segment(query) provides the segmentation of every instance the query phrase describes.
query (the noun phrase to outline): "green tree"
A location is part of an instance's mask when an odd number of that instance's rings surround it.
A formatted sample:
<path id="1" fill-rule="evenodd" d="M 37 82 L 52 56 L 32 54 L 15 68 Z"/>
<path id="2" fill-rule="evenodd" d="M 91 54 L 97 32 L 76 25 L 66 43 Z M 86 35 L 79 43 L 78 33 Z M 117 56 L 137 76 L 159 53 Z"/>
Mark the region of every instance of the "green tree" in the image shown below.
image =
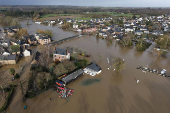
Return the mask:
<path id="1" fill-rule="evenodd" d="M 115 58 L 117 59 L 114 59 L 113 63 L 113 67 L 117 72 L 118 73 L 123 70 L 125 69 L 125 64 L 124 60 L 120 58 Z"/>
<path id="2" fill-rule="evenodd" d="M 15 69 L 11 68 L 9 72 L 10 72 L 10 73 L 13 77 L 14 78 L 15 73 Z"/>
<path id="3" fill-rule="evenodd" d="M 136 50 L 139 51 L 143 51 L 147 49 L 147 48 L 151 45 L 142 39 L 139 39 L 136 45 Z"/>
<path id="4" fill-rule="evenodd" d="M 134 15 L 131 17 L 134 19 L 137 17 Z"/>

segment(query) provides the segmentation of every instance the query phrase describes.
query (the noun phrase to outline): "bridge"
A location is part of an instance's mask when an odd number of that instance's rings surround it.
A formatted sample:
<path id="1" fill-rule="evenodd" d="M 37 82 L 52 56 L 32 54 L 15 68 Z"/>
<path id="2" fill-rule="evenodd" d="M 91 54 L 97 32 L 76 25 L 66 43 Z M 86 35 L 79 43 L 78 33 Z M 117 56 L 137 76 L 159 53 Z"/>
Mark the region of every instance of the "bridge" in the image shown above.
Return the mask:
<path id="1" fill-rule="evenodd" d="M 63 43 L 67 41 L 71 41 L 70 40 L 82 37 L 84 34 L 79 34 L 81 35 L 77 35 L 70 37 L 66 38 L 56 41 L 52 41 L 54 42 L 49 43 L 49 45 L 59 44 Z"/>

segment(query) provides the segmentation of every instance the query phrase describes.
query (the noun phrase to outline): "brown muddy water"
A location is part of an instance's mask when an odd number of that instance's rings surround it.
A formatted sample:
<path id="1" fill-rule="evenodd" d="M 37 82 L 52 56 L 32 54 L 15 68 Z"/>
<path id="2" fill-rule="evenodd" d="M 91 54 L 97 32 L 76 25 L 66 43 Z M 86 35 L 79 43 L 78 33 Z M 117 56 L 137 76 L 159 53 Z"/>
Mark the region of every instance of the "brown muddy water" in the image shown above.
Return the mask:
<path id="1" fill-rule="evenodd" d="M 85 50 L 92 55 L 92 61 L 97 63 L 102 69 L 102 73 L 94 77 L 87 75 L 86 74 L 77 80 L 67 86 L 75 90 L 73 94 L 70 98 L 66 99 L 62 99 L 58 97 L 59 95 L 56 91 L 50 90 L 42 93 L 34 98 L 22 102 L 20 90 L 16 92 L 7 110 L 7 113 L 54 113 L 58 112 L 63 113 L 138 113 L 170 113 L 170 81 L 166 78 L 149 72 L 145 73 L 141 71 L 136 69 L 136 67 L 141 66 L 148 66 L 152 68 L 158 69 L 159 71 L 163 68 L 167 70 L 167 74 L 170 75 L 170 64 L 169 58 L 165 58 L 153 56 L 148 51 L 142 52 L 138 52 L 133 48 L 123 48 L 118 45 L 115 40 L 111 43 L 100 39 L 97 39 L 93 36 L 86 36 L 67 42 L 66 42 L 56 47 L 64 48 L 68 46 L 73 47 L 77 47 L 83 50 Z M 118 74 L 111 69 L 109 70 L 106 68 L 112 65 L 107 63 L 107 58 L 111 59 L 114 57 L 120 57 L 124 59 L 126 64 L 125 69 Z M 53 39 L 60 39 L 74 35 L 74 32 L 63 31 L 55 27 L 54 28 L 58 37 Z M 101 80 L 87 86 L 82 85 L 82 81 L 95 78 Z M 48 29 L 40 25 L 31 24 L 30 27 L 26 27 L 30 33 L 37 29 L 37 25 L 38 26 L 43 29 Z M 25 73 L 20 79 L 28 77 L 27 73 L 29 73 L 29 68 L 27 68 Z M 137 85 L 135 78 L 141 80 Z M 24 105 L 26 105 L 28 109 L 24 110 Z M 101 53 L 102 55 L 102 59 L 98 58 Z M 47 26 L 51 29 L 54 27 Z M 35 28 L 31 26 L 35 26 Z"/>

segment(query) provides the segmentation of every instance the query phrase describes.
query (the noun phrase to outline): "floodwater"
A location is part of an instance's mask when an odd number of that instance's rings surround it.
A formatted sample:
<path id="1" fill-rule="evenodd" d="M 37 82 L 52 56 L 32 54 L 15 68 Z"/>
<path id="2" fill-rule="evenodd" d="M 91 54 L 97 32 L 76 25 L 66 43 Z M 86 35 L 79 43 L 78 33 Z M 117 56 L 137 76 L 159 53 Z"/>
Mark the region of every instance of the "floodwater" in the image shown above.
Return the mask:
<path id="1" fill-rule="evenodd" d="M 80 34 L 80 32 L 74 32 L 66 30 L 63 30 L 58 27 L 60 26 L 45 26 L 41 24 L 36 24 L 32 22 L 32 20 L 23 20 L 25 21 L 21 21 L 21 24 L 22 28 L 27 28 L 29 34 L 32 35 L 30 34 L 35 34 L 37 29 L 46 30 L 44 29 L 52 30 L 54 34 L 54 38 L 51 39 L 55 40 L 58 40 L 72 36 L 74 36 Z M 29 22 L 29 25 L 27 25 L 27 21 Z"/>
<path id="2" fill-rule="evenodd" d="M 114 40 L 112 43 L 99 39 L 94 36 L 86 36 L 67 42 L 63 43 L 56 47 L 64 48 L 69 46 L 72 47 L 77 47 L 82 50 L 86 51 L 92 55 L 92 61 L 97 63 L 102 69 L 102 73 L 94 77 L 87 75 L 86 74 L 77 80 L 72 83 L 68 85 L 68 87 L 74 89 L 74 93 L 70 98 L 66 99 L 62 99 L 58 97 L 59 95 L 56 91 L 50 90 L 42 93 L 34 98 L 25 100 L 24 103 L 21 98 L 21 92 L 17 90 L 7 110 L 7 113 L 54 113 L 58 112 L 63 113 L 138 113 L 170 113 L 170 89 L 169 91 L 170 84 L 170 80 L 166 78 L 149 72 L 145 73 L 141 71 L 136 69 L 136 67 L 141 66 L 146 66 L 160 70 L 162 69 L 166 69 L 169 76 L 170 74 L 170 62 L 169 58 L 165 58 L 154 56 L 148 51 L 142 52 L 137 52 L 133 47 L 129 48 L 121 48 Z M 109 58 L 111 63 L 112 57 L 119 57 L 125 60 L 125 70 L 121 71 L 119 74 L 113 71 L 106 68 L 112 65 L 107 63 L 107 58 Z M 59 28 L 55 27 L 47 26 L 54 31 L 56 31 L 57 38 L 61 38 L 69 37 L 75 34 L 68 31 L 63 31 Z M 37 28 L 48 29 L 42 25 L 36 25 L 35 24 L 28 26 L 30 27 L 24 26 L 28 29 L 29 33 L 34 33 Z M 100 81 L 86 86 L 82 85 L 82 81 L 87 79 L 99 79 Z M 26 78 L 27 75 L 24 73 L 20 79 Z M 138 84 L 136 83 L 135 79 L 140 80 Z M 98 58 L 101 53 L 102 55 L 102 59 Z M 23 109 L 26 104 L 27 109 Z M 29 68 L 27 68 L 28 73 L 29 72 Z"/>

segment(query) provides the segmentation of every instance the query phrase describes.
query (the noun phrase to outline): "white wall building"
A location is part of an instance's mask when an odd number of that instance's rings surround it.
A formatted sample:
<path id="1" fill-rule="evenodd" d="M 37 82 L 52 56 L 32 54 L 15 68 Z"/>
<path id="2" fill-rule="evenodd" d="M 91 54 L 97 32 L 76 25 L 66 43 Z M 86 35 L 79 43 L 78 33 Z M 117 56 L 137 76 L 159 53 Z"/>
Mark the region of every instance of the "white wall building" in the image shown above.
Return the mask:
<path id="1" fill-rule="evenodd" d="M 102 70 L 101 69 L 97 64 L 94 63 L 92 64 L 89 66 L 88 66 L 84 69 L 84 73 L 88 74 L 92 76 L 94 76 L 100 73 L 101 73 Z"/>

